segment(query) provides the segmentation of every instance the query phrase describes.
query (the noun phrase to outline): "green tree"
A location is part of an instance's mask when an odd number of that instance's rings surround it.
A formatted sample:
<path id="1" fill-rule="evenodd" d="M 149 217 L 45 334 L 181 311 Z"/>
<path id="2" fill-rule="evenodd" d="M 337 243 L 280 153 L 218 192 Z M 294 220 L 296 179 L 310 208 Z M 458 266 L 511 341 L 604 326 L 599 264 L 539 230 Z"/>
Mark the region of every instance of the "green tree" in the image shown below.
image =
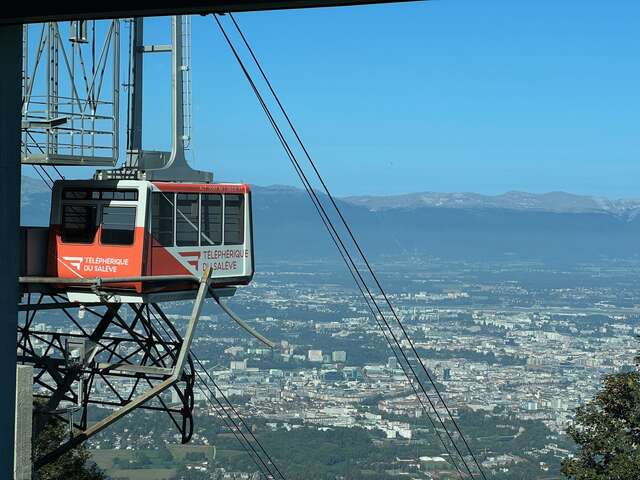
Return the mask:
<path id="1" fill-rule="evenodd" d="M 579 449 L 576 457 L 562 460 L 562 473 L 568 478 L 578 480 L 638 480 L 640 470 L 640 357 L 636 357 L 634 370 L 606 376 L 602 390 L 597 394 L 595 398 L 576 410 L 575 423 L 567 429 L 567 433 L 575 442 Z"/>
<path id="2" fill-rule="evenodd" d="M 56 460 L 35 471 L 33 476 L 34 480 L 107 480 L 106 474 L 90 461 L 90 454 L 83 444 L 65 453 Z M 67 434 L 67 426 L 60 420 L 52 417 L 35 438 L 33 449 L 33 457 L 38 458 L 51 451 L 62 443 Z"/>

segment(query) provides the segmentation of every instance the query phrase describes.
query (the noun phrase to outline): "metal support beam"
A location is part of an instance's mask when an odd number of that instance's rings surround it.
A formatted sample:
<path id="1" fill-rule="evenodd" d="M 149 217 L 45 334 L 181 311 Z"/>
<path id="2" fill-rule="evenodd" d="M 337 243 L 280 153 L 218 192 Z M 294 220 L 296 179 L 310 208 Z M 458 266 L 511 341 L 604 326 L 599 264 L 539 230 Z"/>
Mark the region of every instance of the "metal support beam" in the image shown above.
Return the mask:
<path id="1" fill-rule="evenodd" d="M 9 432 L 14 432 L 15 404 L 16 354 L 15 342 L 18 314 L 17 310 L 19 263 L 19 253 L 16 249 L 19 243 L 20 193 L 20 152 L 22 68 L 22 25 L 0 27 L 0 56 L 3 62 L 3 76 L 0 91 L 0 249 L 0 310 L 0 378 L 5 389 L 0 396 L 0 430 L 3 434 L 2 448 L 0 448 L 0 478 L 13 478 L 14 446 L 13 436 Z"/>
<path id="2" fill-rule="evenodd" d="M 34 462 L 36 469 L 48 463 L 60 455 L 98 433 L 116 421 L 160 394 L 180 380 L 185 366 L 203 305 L 208 293 L 212 271 L 211 267 L 207 267 L 201 278 L 199 287 L 187 328 L 181 344 L 180 349 L 171 373 L 167 378 L 135 398 L 103 419 L 97 422 L 56 449 Z"/>
<path id="3" fill-rule="evenodd" d="M 16 411 L 15 434 L 15 455 L 14 480 L 31 480 L 32 432 L 33 392 L 32 380 L 33 376 L 33 366 L 18 365 L 16 379 Z"/>
<path id="4" fill-rule="evenodd" d="M 271 349 L 274 347 L 275 343 L 267 338 L 263 335 L 258 332 L 243 320 L 225 304 L 221 301 L 219 297 L 216 293 L 214 289 L 210 289 L 211 296 L 213 297 L 216 302 L 225 313 L 240 326 L 251 335 Z"/>
<path id="5" fill-rule="evenodd" d="M 183 31 L 183 16 L 172 16 L 172 41 L 170 50 L 172 58 L 171 76 L 172 94 L 172 118 L 171 122 L 172 128 L 171 152 L 168 159 L 158 162 L 158 159 L 147 155 L 145 160 L 145 151 L 142 151 L 137 166 L 145 171 L 146 179 L 153 181 L 157 180 L 168 181 L 181 181 L 209 183 L 213 180 L 212 173 L 195 170 L 189 166 L 185 157 L 185 127 L 184 104 L 185 64 L 184 66 L 183 47 L 184 38 Z"/>
<path id="6" fill-rule="evenodd" d="M 134 168 L 138 167 L 138 158 L 142 149 L 142 99 L 143 77 L 144 31 L 144 23 L 142 18 L 134 18 L 131 25 L 132 31 L 132 35 L 131 68 L 129 75 L 128 93 L 129 95 L 129 126 L 127 142 L 126 162 L 126 166 Z"/>
<path id="7" fill-rule="evenodd" d="M 200 14 L 268 10 L 361 5 L 413 1 L 417 0 L 183 0 L 171 2 L 158 2 L 154 4 L 137 1 L 127 1 L 67 3 L 57 3 L 45 2 L 37 4 L 31 3 L 16 3 L 0 15 L 0 24 L 29 23 L 37 23 L 53 21 L 106 18 L 119 18 L 147 16 L 165 16 L 179 14 Z"/>

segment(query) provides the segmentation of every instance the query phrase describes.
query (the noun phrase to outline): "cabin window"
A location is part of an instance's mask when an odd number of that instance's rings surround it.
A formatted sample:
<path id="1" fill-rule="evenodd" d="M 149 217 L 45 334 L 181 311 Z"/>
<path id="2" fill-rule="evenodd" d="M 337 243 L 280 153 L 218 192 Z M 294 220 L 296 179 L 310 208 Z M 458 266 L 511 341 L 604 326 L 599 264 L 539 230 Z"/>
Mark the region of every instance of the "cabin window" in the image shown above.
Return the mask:
<path id="1" fill-rule="evenodd" d="M 98 192 L 94 191 L 94 195 L 99 194 L 101 199 L 106 200 L 138 200 L 138 194 L 137 190 L 121 190 L 111 189 L 109 190 L 102 190 Z"/>
<path id="2" fill-rule="evenodd" d="M 62 233 L 61 231 L 62 242 L 69 243 L 93 243 L 97 228 L 96 221 L 96 213 L 97 207 L 94 205 L 63 205 L 62 218 Z"/>
<path id="3" fill-rule="evenodd" d="M 202 246 L 211 245 L 220 245 L 222 242 L 222 196 L 218 194 L 201 194 L 201 232 L 200 241 Z"/>
<path id="4" fill-rule="evenodd" d="M 154 238 L 161 246 L 170 247 L 174 246 L 174 193 L 167 194 L 160 192 L 154 192 L 152 195 L 152 234 Z"/>
<path id="5" fill-rule="evenodd" d="M 120 245 L 129 245 L 133 244 L 134 240 L 136 212 L 136 207 L 126 207 L 104 206 L 102 210 L 102 222 L 101 241 L 103 244 Z"/>
<path id="6" fill-rule="evenodd" d="M 88 197 L 88 192 L 87 190 L 79 189 L 64 189 L 63 192 L 63 198 L 66 199 L 74 200 L 83 199 L 87 199 Z"/>
<path id="7" fill-rule="evenodd" d="M 81 200 L 90 198 L 93 200 L 129 200 L 133 201 L 138 200 L 138 191 L 131 189 L 105 189 L 97 190 L 73 188 L 68 188 L 63 190 L 63 198 L 66 200 Z"/>
<path id="8" fill-rule="evenodd" d="M 198 246 L 199 219 L 199 194 L 194 194 L 178 193 L 176 199 L 176 246 Z"/>
<path id="9" fill-rule="evenodd" d="M 224 214 L 224 243 L 233 245 L 244 243 L 244 195 L 228 195 L 225 195 Z"/>

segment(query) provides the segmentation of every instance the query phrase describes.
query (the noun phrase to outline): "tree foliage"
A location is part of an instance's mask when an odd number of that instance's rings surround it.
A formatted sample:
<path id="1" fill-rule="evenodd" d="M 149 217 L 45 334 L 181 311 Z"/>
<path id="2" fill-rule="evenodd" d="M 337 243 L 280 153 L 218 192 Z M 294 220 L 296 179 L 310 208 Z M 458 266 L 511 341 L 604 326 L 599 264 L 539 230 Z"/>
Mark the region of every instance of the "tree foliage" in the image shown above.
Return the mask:
<path id="1" fill-rule="evenodd" d="M 58 459 L 42 467 L 34 473 L 33 480 L 107 480 L 106 474 L 93 463 L 89 462 L 90 454 L 84 446 L 80 445 L 64 454 Z M 35 438 L 33 449 L 33 458 L 38 458 L 58 447 L 63 441 L 67 432 L 67 426 L 58 419 L 52 418 L 44 427 Z"/>
<path id="2" fill-rule="evenodd" d="M 576 410 L 575 423 L 566 431 L 579 447 L 577 457 L 565 459 L 562 463 L 562 473 L 568 478 L 578 480 L 638 480 L 640 472 L 640 357 L 637 357 L 635 370 L 606 376 L 603 387 L 593 400 Z"/>

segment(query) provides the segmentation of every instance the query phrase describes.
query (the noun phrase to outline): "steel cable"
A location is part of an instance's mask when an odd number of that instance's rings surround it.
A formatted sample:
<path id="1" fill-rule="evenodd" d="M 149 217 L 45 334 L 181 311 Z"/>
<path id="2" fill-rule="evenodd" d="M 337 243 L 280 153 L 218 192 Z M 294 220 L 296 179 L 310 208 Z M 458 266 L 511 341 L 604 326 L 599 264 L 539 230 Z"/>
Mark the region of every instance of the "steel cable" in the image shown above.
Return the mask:
<path id="1" fill-rule="evenodd" d="M 473 475 L 464 458 L 443 421 L 437 409 L 431 400 L 423 385 L 406 355 L 393 331 L 386 320 L 386 319 L 375 300 L 375 298 L 369 289 L 358 269 L 357 266 L 351 257 L 343 242 L 325 211 L 320 201 L 317 197 L 317 195 L 311 186 L 296 158 L 286 140 L 281 132 L 268 108 L 251 77 L 230 40 L 224 29 L 218 19 L 214 15 L 214 18 L 226 39 L 233 52 L 235 57 L 248 80 L 261 105 L 274 129 L 284 148 L 293 164 L 296 171 L 301 178 L 306 189 L 308 194 L 313 196 L 315 199 L 314 204 L 316 208 L 322 211 L 321 217 L 325 226 L 329 225 L 330 229 L 333 231 L 349 259 L 349 262 L 353 265 L 353 269 L 363 284 L 369 296 L 374 304 L 387 328 L 391 334 L 398 348 L 405 360 L 413 375 L 431 406 L 439 421 L 456 450 L 466 469 L 473 478 Z M 427 371 L 427 375 L 433 386 L 437 391 L 437 388 Z M 420 362 L 424 370 L 424 367 L 421 360 L 415 351 L 417 358 Z M 365 260 L 365 264 L 370 268 L 370 266 L 365 258 L 362 259 Z M 391 347 L 394 354 L 396 354 L 395 350 Z M 452 420 L 455 424 L 455 418 L 454 420 L 450 414 Z M 271 89 L 273 94 L 276 95 L 272 88 Z M 409 379 L 413 389 L 413 383 L 411 383 L 411 379 Z M 450 415 L 449 409 L 447 407 L 447 411 Z M 264 76 L 264 71 L 260 68 L 263 74 Z M 345 261 L 345 256 L 341 254 Z M 436 433 L 440 436 L 438 432 L 436 428 Z M 442 402 L 444 403 L 443 399 L 440 397 Z M 286 111 L 282 113 L 286 115 Z M 403 366 L 403 370 L 407 373 Z M 443 445 L 447 448 L 443 441 Z M 350 271 L 353 272 L 349 266 Z M 376 318 L 377 322 L 377 316 L 373 316 Z M 268 79 L 264 79 L 268 82 Z M 324 219 L 326 216 L 326 222 Z M 432 419 L 429 417 L 430 421 Z M 384 328 L 383 331 L 384 334 Z M 406 330 L 405 333 L 406 336 Z"/>

